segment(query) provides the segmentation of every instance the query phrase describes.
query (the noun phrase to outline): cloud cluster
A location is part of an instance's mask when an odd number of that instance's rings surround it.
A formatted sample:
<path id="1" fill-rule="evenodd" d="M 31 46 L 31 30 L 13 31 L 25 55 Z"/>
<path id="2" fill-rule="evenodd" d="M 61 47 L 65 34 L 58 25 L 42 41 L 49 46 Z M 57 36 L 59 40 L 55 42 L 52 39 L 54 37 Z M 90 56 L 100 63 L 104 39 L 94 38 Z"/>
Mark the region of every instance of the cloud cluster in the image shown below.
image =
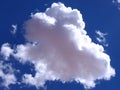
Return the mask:
<path id="1" fill-rule="evenodd" d="M 47 11 L 43 12 L 38 12 L 32 15 L 30 20 L 29 18 L 29 20 L 25 22 L 25 38 L 28 42 L 25 44 L 17 45 L 16 49 L 15 50 L 11 49 L 9 45 L 8 44 L 4 44 L 1 50 L 2 53 L 7 60 L 10 55 L 11 55 L 15 57 L 18 60 L 23 63 L 30 62 L 34 64 L 36 73 L 35 72 L 35 76 L 31 76 L 33 75 L 27 73 L 23 75 L 23 80 L 22 82 L 27 84 L 34 85 L 37 87 L 44 86 L 46 80 L 59 80 L 63 82 L 67 82 L 75 80 L 76 82 L 80 82 L 81 83 L 86 87 L 88 88 L 95 87 L 95 81 L 98 80 L 103 79 L 108 80 L 113 76 L 115 75 L 115 70 L 111 67 L 110 63 L 110 59 L 109 55 L 104 52 L 104 47 L 98 44 L 95 44 L 87 34 L 87 32 L 83 29 L 85 28 L 85 24 L 83 20 L 82 15 L 79 10 L 68 7 L 61 3 L 53 3 L 51 7 L 45 10 Z"/>
<path id="2" fill-rule="evenodd" d="M 9 88 L 9 85 L 14 84 L 16 84 L 17 79 L 16 78 L 14 74 L 14 71 L 12 70 L 14 70 L 11 65 L 12 64 L 4 64 L 1 60 L 0 65 L 0 77 L 2 80 L 1 85 L 7 87 L 5 88 Z"/>
<path id="3" fill-rule="evenodd" d="M 16 84 L 17 79 L 16 78 L 14 74 L 14 70 L 9 62 L 8 64 L 4 63 L 4 60 L 0 60 L 0 77 L 2 80 L 2 82 L 0 82 L 2 86 L 6 86 L 4 87 L 9 88 L 9 85 L 14 84 Z M 6 60 L 8 60 L 8 59 L 13 52 L 13 49 L 11 49 L 9 44 L 7 43 L 6 43 L 1 46 L 0 55 L 1 56 Z"/>

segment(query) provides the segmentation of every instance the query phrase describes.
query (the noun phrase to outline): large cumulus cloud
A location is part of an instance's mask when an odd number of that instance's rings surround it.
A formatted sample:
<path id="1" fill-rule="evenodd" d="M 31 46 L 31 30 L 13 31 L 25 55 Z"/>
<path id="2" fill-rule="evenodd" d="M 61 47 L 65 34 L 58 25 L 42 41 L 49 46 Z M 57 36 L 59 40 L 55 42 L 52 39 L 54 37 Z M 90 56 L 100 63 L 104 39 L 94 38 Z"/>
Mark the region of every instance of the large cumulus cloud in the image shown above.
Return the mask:
<path id="1" fill-rule="evenodd" d="M 85 24 L 83 20 L 82 15 L 79 10 L 68 7 L 61 3 L 53 3 L 51 7 L 49 8 L 44 12 L 38 12 L 32 15 L 30 20 L 29 18 L 29 20 L 25 22 L 25 35 L 24 35 L 27 42 L 26 44 L 17 45 L 15 52 L 10 49 L 6 48 L 9 52 L 8 54 L 3 54 L 7 57 L 9 56 L 11 51 L 13 57 L 19 60 L 23 63 L 30 62 L 34 64 L 36 73 L 35 72 L 35 76 L 32 76 L 32 74 L 27 74 L 27 73 L 23 75 L 23 80 L 22 82 L 27 84 L 34 85 L 37 87 L 42 86 L 44 85 L 46 80 L 59 80 L 63 82 L 73 81 L 74 80 L 81 83 L 86 87 L 88 88 L 93 87 L 95 87 L 95 81 L 101 79 L 109 80 L 111 77 L 115 75 L 115 70 L 111 67 L 110 62 L 110 56 L 104 52 L 104 48 L 100 45 L 93 42 L 92 42 L 91 38 L 87 35 L 87 32 L 83 29 L 85 28 Z"/>

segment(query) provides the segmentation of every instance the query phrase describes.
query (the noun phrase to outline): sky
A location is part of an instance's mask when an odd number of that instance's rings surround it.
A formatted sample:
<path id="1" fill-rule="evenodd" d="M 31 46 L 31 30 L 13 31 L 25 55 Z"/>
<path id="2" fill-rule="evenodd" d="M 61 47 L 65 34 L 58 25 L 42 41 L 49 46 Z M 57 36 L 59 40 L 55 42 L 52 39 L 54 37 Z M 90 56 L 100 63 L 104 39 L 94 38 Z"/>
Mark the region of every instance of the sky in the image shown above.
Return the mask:
<path id="1" fill-rule="evenodd" d="M 120 61 L 119 62 L 120 56 L 119 38 L 120 22 L 120 0 L 58 0 L 22 0 L 18 1 L 14 0 L 11 1 L 7 0 L 1 0 L 0 3 L 0 57 L 0 90 L 87 90 L 119 90 L 120 76 L 120 71 L 119 67 Z"/>

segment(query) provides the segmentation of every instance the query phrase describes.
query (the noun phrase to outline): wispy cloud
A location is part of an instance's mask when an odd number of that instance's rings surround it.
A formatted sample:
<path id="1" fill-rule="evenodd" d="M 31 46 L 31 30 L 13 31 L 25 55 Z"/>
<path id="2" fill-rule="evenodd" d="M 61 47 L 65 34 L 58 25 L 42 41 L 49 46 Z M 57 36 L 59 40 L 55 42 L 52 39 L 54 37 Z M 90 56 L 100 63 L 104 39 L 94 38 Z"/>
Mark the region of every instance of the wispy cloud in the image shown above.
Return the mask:
<path id="1" fill-rule="evenodd" d="M 117 2 L 115 3 L 120 3 L 120 0 L 113 0 L 113 3 Z"/>
<path id="2" fill-rule="evenodd" d="M 112 2 L 117 6 L 120 11 L 120 0 L 113 0 Z"/>
<path id="3" fill-rule="evenodd" d="M 12 27 L 11 32 L 12 34 L 16 34 L 17 28 L 17 24 L 14 24 L 10 27 Z"/>
<path id="4" fill-rule="evenodd" d="M 101 31 L 97 30 L 95 33 L 97 34 L 96 39 L 99 43 L 105 46 L 108 46 L 107 40 L 106 39 L 107 33 L 102 33 Z"/>

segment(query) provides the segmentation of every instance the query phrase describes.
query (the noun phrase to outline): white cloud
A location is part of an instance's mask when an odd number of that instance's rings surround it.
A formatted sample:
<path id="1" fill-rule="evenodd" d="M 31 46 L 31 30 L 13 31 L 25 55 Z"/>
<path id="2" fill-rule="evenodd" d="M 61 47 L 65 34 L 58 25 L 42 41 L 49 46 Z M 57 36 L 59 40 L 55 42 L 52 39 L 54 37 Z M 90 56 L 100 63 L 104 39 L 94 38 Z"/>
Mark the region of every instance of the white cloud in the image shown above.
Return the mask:
<path id="1" fill-rule="evenodd" d="M 0 60 L 0 77 L 1 77 L 3 81 L 2 80 L 1 85 L 7 87 L 5 88 L 9 88 L 9 85 L 14 84 L 16 84 L 16 78 L 14 74 L 14 70 L 11 65 L 12 64 L 5 64 L 3 60 Z M 7 61 L 10 56 L 11 55 L 12 55 L 14 50 L 12 49 L 11 48 L 9 44 L 7 43 L 6 43 L 1 46 L 0 55 L 4 57 L 5 61 L 6 59 Z"/>
<path id="2" fill-rule="evenodd" d="M 14 24 L 10 27 L 12 27 L 11 33 L 14 34 L 16 33 L 17 29 L 17 24 Z"/>
<path id="3" fill-rule="evenodd" d="M 97 30 L 96 33 L 98 36 L 97 35 L 96 39 L 99 43 L 105 45 L 103 46 L 108 46 L 108 44 L 106 42 L 106 37 L 107 33 L 102 33 L 101 31 Z"/>
<path id="4" fill-rule="evenodd" d="M 3 57 L 7 60 L 12 53 L 13 53 L 13 49 L 11 49 L 9 44 L 7 43 L 6 43 L 2 45 L 1 50 L 0 52 L 2 56 L 5 56 Z"/>
<path id="5" fill-rule="evenodd" d="M 0 77 L 1 77 L 3 81 L 2 80 L 1 85 L 7 87 L 5 88 L 9 88 L 9 85 L 14 84 L 16 84 L 16 78 L 14 74 L 14 71 L 10 64 L 3 64 L 3 62 L 0 62 Z"/>
<path id="6" fill-rule="evenodd" d="M 49 8 L 44 12 L 39 12 L 31 16 L 33 17 L 25 23 L 25 33 L 26 31 L 25 37 L 28 41 L 33 42 L 37 42 L 37 44 L 31 44 L 31 43 L 24 45 L 18 45 L 16 51 L 17 49 L 17 53 L 14 55 L 16 58 L 20 58 L 21 62 L 26 62 L 26 60 L 31 62 L 34 63 L 36 69 L 36 73 L 34 77 L 30 74 L 25 74 L 23 78 L 23 82 L 27 84 L 34 85 L 37 87 L 42 86 L 43 86 L 46 80 L 60 80 L 64 82 L 75 80 L 78 82 L 81 82 L 84 86 L 88 88 L 96 86 L 94 81 L 100 79 L 106 79 L 106 80 L 110 79 L 110 77 L 115 75 L 115 71 L 114 70 L 110 65 L 110 58 L 108 54 L 104 53 L 104 49 L 101 45 L 95 44 L 87 34 L 87 32 L 83 29 L 85 28 L 85 24 L 82 18 L 82 14 L 76 9 L 72 9 L 69 7 L 65 7 L 64 4 L 60 3 L 53 3 L 51 7 Z"/>
<path id="7" fill-rule="evenodd" d="M 19 62 L 25 63 L 28 61 L 34 64 L 36 73 L 35 72 L 35 76 L 31 76 L 33 75 L 27 73 L 23 75 L 23 80 L 22 82 L 27 84 L 34 85 L 37 87 L 44 86 L 46 80 L 59 80 L 63 82 L 67 82 L 75 80 L 76 82 L 80 82 L 87 88 L 95 87 L 95 80 L 103 79 L 108 80 L 113 76 L 115 75 L 115 70 L 111 67 L 110 62 L 110 56 L 104 52 L 104 47 L 98 44 L 95 44 L 87 34 L 87 32 L 83 29 L 85 28 L 85 24 L 83 20 L 82 15 L 77 9 L 73 9 L 70 7 L 63 6 L 65 5 L 61 3 L 53 3 L 51 7 L 49 8 L 44 12 L 39 12 L 35 14 L 33 14 L 29 20 L 25 22 L 25 39 L 28 40 L 28 43 L 19 45 L 16 48 L 13 52 L 9 46 L 10 45 L 4 45 L 2 46 L 6 48 L 2 51 L 4 56 L 8 58 L 11 54 L 12 55 L 17 59 L 21 61 Z M 6 54 L 5 53 L 5 52 L 9 52 L 10 53 Z"/>

